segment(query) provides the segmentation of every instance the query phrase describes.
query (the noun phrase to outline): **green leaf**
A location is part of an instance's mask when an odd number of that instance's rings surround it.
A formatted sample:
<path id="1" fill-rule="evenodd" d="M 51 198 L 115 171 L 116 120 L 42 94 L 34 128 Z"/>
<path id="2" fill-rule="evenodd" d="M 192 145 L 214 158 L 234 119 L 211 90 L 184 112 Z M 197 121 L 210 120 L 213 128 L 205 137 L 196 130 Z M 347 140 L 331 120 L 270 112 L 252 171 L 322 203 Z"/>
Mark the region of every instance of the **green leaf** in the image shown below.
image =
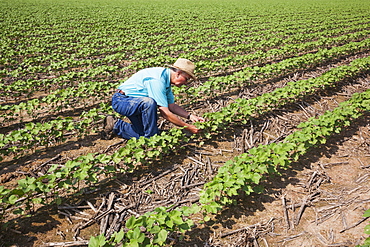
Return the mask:
<path id="1" fill-rule="evenodd" d="M 173 222 L 177 225 L 179 225 L 183 223 L 184 222 L 181 216 L 181 212 L 176 210 L 170 212 L 170 217 Z"/>
<path id="2" fill-rule="evenodd" d="M 154 226 L 150 229 L 148 229 L 150 233 L 155 234 L 160 232 L 161 231 L 161 227 L 160 227 L 157 225 Z"/>
<path id="3" fill-rule="evenodd" d="M 133 229 L 134 228 L 136 223 L 136 219 L 135 216 L 131 216 L 126 222 L 126 227 L 130 229 Z"/>
<path id="4" fill-rule="evenodd" d="M 91 237 L 88 245 L 90 247 L 101 247 L 105 245 L 106 243 L 106 239 L 104 235 L 102 234 L 100 235 L 99 235 L 95 237 Z"/>
<path id="5" fill-rule="evenodd" d="M 138 243 L 142 243 L 143 242 L 145 238 L 145 234 L 141 232 L 140 227 L 136 227 L 133 231 L 132 238 L 136 240 L 137 240 Z"/>
<path id="6" fill-rule="evenodd" d="M 153 243 L 157 243 L 157 244 L 161 245 L 166 241 L 168 234 L 168 232 L 166 230 L 162 229 L 154 238 Z"/>
<path id="7" fill-rule="evenodd" d="M 194 204 L 189 207 L 187 206 L 183 206 L 180 210 L 182 213 L 182 215 L 187 216 L 198 213 L 200 210 L 200 208 L 198 204 Z"/>
<path id="8" fill-rule="evenodd" d="M 366 211 L 365 212 L 363 215 L 363 217 L 370 217 L 370 209 L 369 209 Z"/>
<path id="9" fill-rule="evenodd" d="M 124 246 L 127 247 L 139 247 L 139 244 L 137 240 L 135 239 L 131 239 L 130 242 L 125 244 Z"/>
<path id="10" fill-rule="evenodd" d="M 43 199 L 38 197 L 36 198 L 32 198 L 32 202 L 38 204 L 40 204 L 43 200 Z"/>
<path id="11" fill-rule="evenodd" d="M 165 223 L 169 228 L 173 228 L 174 224 L 174 222 L 170 219 L 168 220 L 166 220 Z"/>
<path id="12" fill-rule="evenodd" d="M 11 195 L 8 200 L 9 200 L 10 205 L 11 204 L 15 204 L 18 199 L 18 196 L 16 195 Z"/>
<path id="13" fill-rule="evenodd" d="M 366 227 L 365 225 L 364 232 L 365 233 L 369 235 L 370 235 L 370 225 L 367 225 Z"/>

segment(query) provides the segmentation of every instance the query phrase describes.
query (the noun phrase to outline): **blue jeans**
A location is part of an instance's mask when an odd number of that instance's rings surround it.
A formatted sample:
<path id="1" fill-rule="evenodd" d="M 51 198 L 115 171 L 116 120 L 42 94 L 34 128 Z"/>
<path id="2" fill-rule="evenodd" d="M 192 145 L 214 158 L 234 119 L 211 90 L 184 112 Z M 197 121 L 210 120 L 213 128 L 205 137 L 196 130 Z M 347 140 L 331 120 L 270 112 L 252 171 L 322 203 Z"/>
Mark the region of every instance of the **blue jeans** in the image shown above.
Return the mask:
<path id="1" fill-rule="evenodd" d="M 147 137 L 147 138 L 159 133 L 157 122 L 157 104 L 155 100 L 149 97 L 130 97 L 119 93 L 115 93 L 112 98 L 112 106 L 115 111 L 120 114 L 129 118 L 132 124 L 131 124 L 119 119 L 114 126 L 114 133 L 121 137 L 126 138 L 124 139 L 138 138 L 141 136 Z"/>

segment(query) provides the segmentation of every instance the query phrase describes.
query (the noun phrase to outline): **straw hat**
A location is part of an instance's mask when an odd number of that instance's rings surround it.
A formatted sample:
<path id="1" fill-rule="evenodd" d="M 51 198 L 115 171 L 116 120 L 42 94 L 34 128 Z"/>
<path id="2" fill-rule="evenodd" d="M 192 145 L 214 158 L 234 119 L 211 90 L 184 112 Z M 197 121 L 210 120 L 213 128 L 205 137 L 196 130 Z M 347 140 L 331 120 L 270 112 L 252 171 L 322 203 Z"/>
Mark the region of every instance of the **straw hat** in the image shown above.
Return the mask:
<path id="1" fill-rule="evenodd" d="M 197 79 L 194 74 L 195 65 L 190 60 L 182 58 L 178 58 L 176 62 L 172 65 L 168 65 L 169 67 L 178 69 L 186 73 L 192 77 L 192 79 L 196 81 Z"/>

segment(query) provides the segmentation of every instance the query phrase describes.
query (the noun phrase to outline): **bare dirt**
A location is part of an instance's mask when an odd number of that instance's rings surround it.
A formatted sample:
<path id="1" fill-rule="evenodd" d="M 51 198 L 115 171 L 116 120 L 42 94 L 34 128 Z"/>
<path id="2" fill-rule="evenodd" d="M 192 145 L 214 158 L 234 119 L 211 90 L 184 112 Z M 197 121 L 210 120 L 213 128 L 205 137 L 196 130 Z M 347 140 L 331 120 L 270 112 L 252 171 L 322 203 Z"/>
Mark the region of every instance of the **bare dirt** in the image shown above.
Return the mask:
<path id="1" fill-rule="evenodd" d="M 362 217 L 363 212 L 370 208 L 370 190 L 368 186 L 370 174 L 370 114 L 366 113 L 362 118 L 353 121 L 351 125 L 328 139 L 327 143 L 317 147 L 305 155 L 289 169 L 281 171 L 281 176 L 269 177 L 264 183 L 264 193 L 247 196 L 240 194 L 237 199 L 238 203 L 225 209 L 206 223 L 199 223 L 202 216 L 196 215 L 191 218 L 197 223 L 180 241 L 176 235 L 171 236 L 169 245 L 180 246 L 335 246 L 354 246 L 362 243 L 366 236 L 363 232 L 364 227 L 370 220 Z M 356 92 L 361 92 L 370 88 L 370 75 L 363 75 L 359 78 L 344 82 L 337 87 L 305 98 L 293 104 L 256 118 L 245 125 L 237 123 L 201 146 L 195 142 L 184 144 L 184 149 L 175 151 L 161 160 L 149 165 L 138 166 L 133 173 L 120 175 L 113 179 L 104 180 L 95 188 L 88 188 L 81 194 L 62 196 L 64 202 L 59 208 L 55 205 L 39 206 L 29 217 L 9 215 L 7 229 L 0 234 L 0 246 L 51 246 L 51 243 L 88 240 L 92 236 L 98 235 L 101 230 L 102 219 L 86 227 L 80 227 L 94 216 L 93 208 L 103 207 L 110 197 L 116 207 L 130 206 L 123 216 L 123 220 L 130 216 L 147 212 L 158 206 L 183 205 L 197 202 L 199 191 L 202 187 L 223 163 L 254 146 L 280 141 L 295 130 L 298 123 L 332 109 Z M 30 173 L 46 162 L 62 164 L 67 160 L 92 152 L 103 152 L 111 154 L 124 145 L 119 137 L 107 141 L 101 140 L 98 134 L 93 134 L 82 140 L 71 138 L 67 144 L 43 150 L 35 154 L 18 159 L 16 163 L 8 161 L 1 163 L 0 181 L 7 186 L 15 186 L 15 181 Z M 314 77 L 334 66 L 348 63 L 353 57 L 314 70 L 297 73 L 277 81 L 266 81 L 232 95 L 224 96 L 211 102 L 212 106 L 198 105 L 195 109 L 199 114 L 220 107 L 231 98 L 240 97 L 250 98 L 285 85 L 287 81 Z M 168 129 L 173 126 L 165 125 Z"/>

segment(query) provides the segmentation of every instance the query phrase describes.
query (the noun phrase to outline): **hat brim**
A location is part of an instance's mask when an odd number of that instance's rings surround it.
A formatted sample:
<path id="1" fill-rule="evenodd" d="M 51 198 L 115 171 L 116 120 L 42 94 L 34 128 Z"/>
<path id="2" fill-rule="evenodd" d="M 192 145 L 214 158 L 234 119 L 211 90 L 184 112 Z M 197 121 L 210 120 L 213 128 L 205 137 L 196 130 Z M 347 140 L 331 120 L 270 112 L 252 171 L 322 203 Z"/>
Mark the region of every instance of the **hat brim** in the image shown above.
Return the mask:
<path id="1" fill-rule="evenodd" d="M 190 72 L 176 66 L 170 65 L 165 65 L 171 68 L 179 69 L 180 70 L 186 73 L 190 76 L 191 76 L 191 78 L 195 81 L 197 81 L 197 79 L 194 74 Z"/>

